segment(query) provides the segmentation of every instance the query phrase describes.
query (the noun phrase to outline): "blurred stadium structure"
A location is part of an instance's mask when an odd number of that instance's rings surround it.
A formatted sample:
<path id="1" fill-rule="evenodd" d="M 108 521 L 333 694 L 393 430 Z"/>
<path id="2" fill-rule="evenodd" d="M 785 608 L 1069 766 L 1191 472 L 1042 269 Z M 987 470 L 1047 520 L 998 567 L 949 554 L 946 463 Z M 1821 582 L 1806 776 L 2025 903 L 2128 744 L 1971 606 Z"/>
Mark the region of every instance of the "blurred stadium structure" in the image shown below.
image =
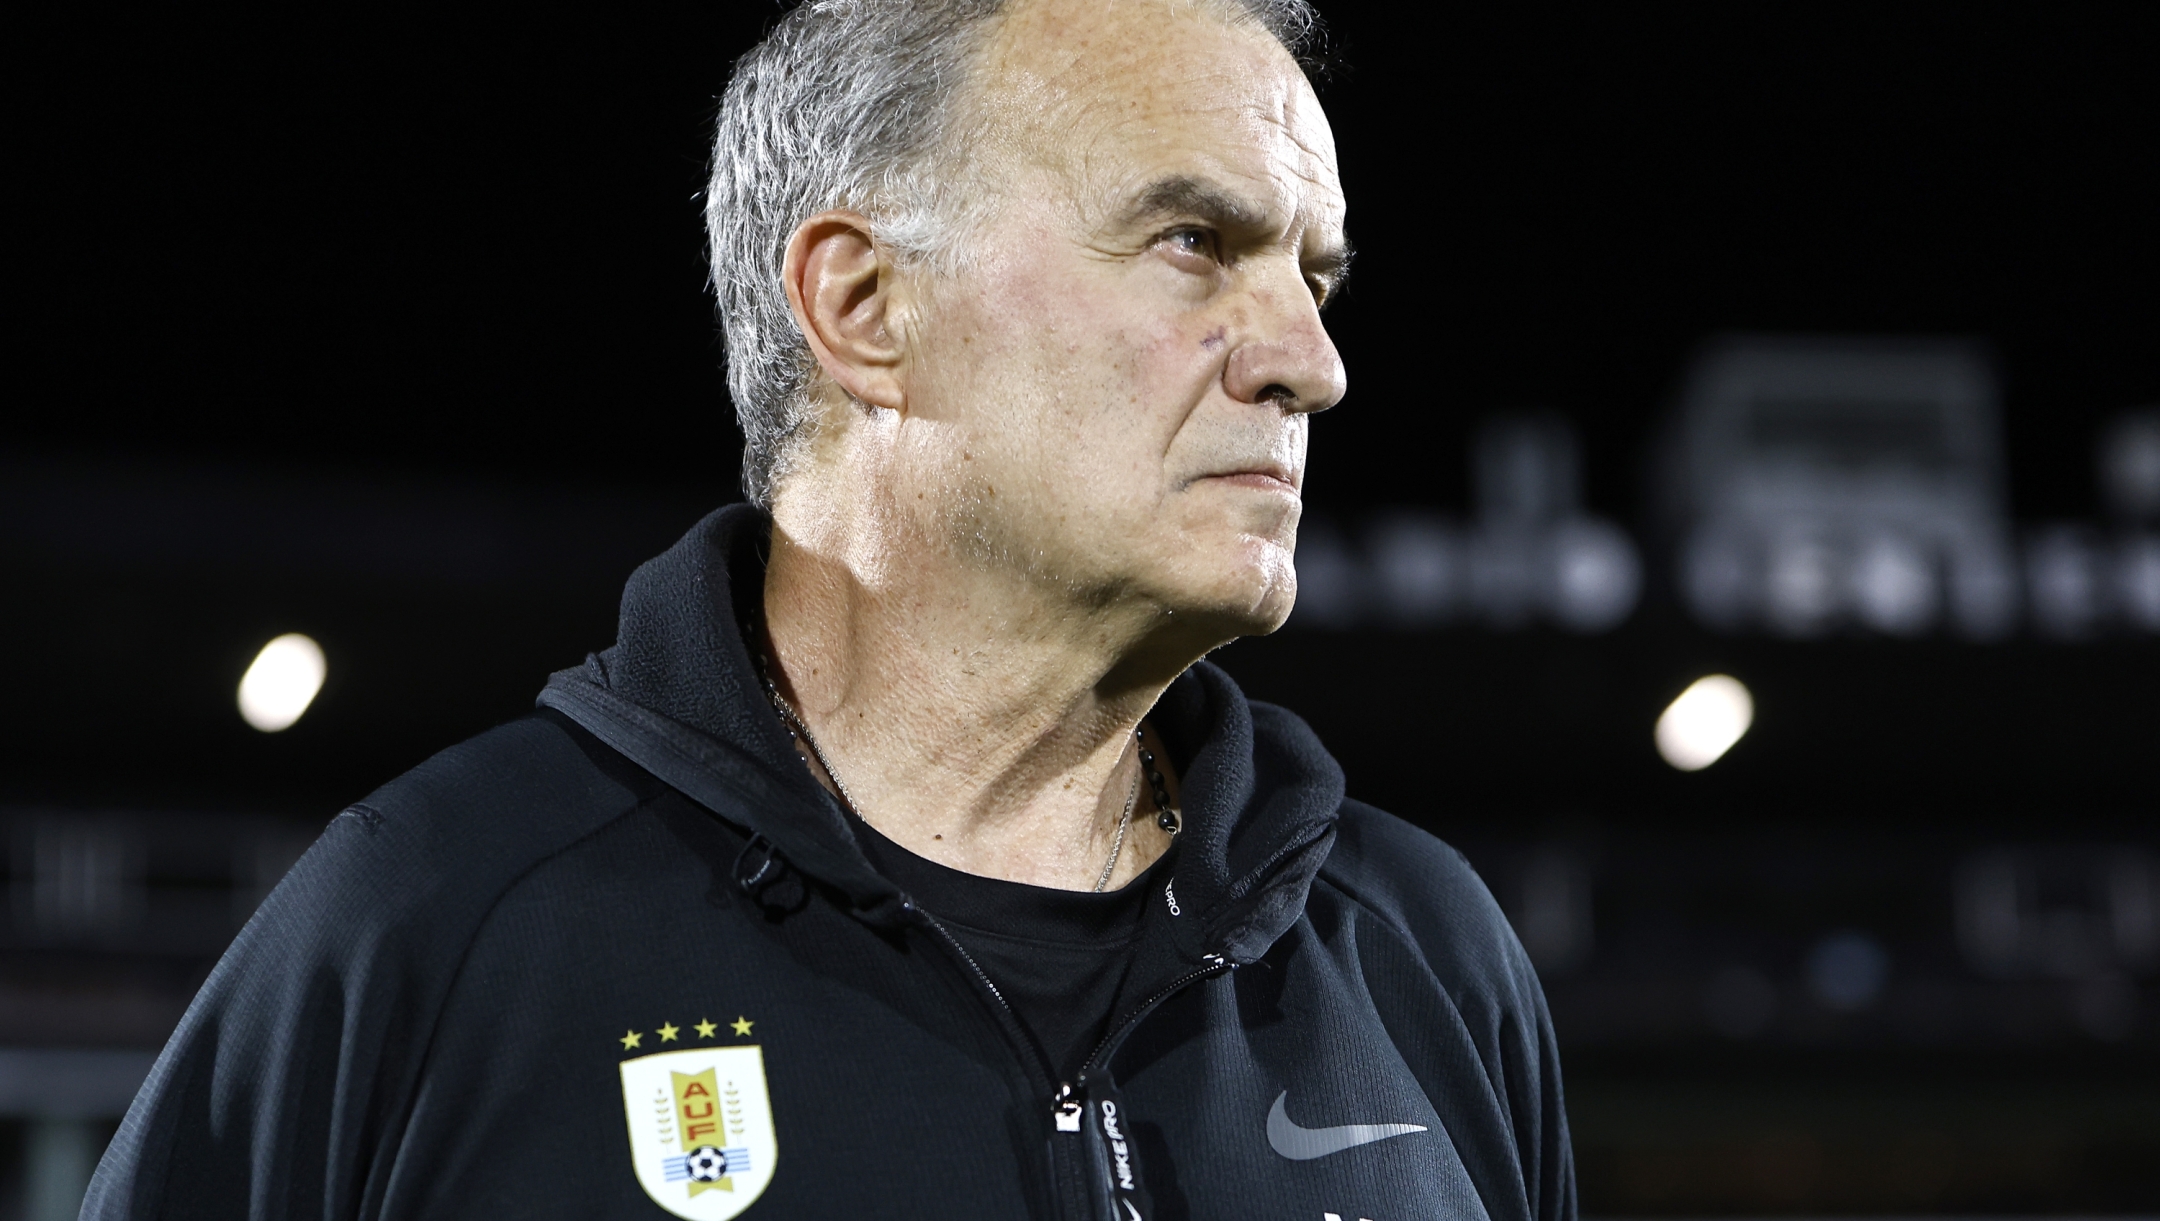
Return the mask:
<path id="1" fill-rule="evenodd" d="M 1319 0 L 1350 70 L 1320 83 L 1341 150 L 1360 268 L 1328 322 L 1352 371 L 1350 401 L 1316 422 L 1299 609 L 1288 631 L 1217 655 L 1252 693 L 1296 708 L 1343 759 L 1353 791 L 1463 846 L 1541 964 L 1561 1036 L 1589 1215 L 2160 1213 L 2160 982 L 2152 948 L 2160 795 L 2160 382 L 2155 382 L 2155 33 L 2151 6 L 1402 6 Z M 0 1220 L 72 1216 L 84 1174 L 159 1042 L 241 918 L 336 810 L 439 748 L 525 711 L 544 674 L 611 640 L 622 579 L 732 491 L 734 461 L 693 206 L 723 67 L 764 32 L 770 4 L 432 12 L 425 34 L 388 11 L 59 5 L 26 19 L 18 267 L 7 296 L 17 350 L 0 452 L 0 614 L 13 679 L 0 724 Z M 1754 693 L 1752 728 L 1713 764 L 1683 774 L 1652 745 L 1662 708 L 1717 673 Z M 321 643 L 327 680 L 295 724 L 271 735 L 242 720 L 235 688 L 266 642 L 297 631 Z"/>
<path id="2" fill-rule="evenodd" d="M 2160 407 L 2123 413 L 2101 437 L 2099 448 L 2100 483 L 2111 520 L 2105 523 L 2052 522 L 2033 528 L 2027 543 L 2027 582 L 2032 618 L 2037 630 L 2061 638 L 2079 638 L 2110 630 L 2160 631 Z"/>
<path id="3" fill-rule="evenodd" d="M 11 639 L 36 641 L 19 676 L 37 694 L 0 713 L 6 746 L 0 825 L 8 898 L 0 922 L 0 1217 L 73 1218 L 99 1151 L 209 967 L 338 806 L 478 726 L 516 715 L 521 699 L 473 701 L 475 686 L 531 694 L 534 658 L 572 659 L 612 638 L 613 601 L 632 566 L 664 547 L 708 507 L 704 497 L 582 497 L 477 486 L 267 473 L 244 468 L 0 453 L 0 559 L 13 581 L 0 621 Z M 323 702 L 276 738 L 250 727 L 234 697 L 242 672 L 263 642 L 297 624 L 324 634 L 330 669 Z M 206 794 L 218 805 L 171 804 L 174 794 Z"/>
<path id="4" fill-rule="evenodd" d="M 1687 379 L 1643 542 L 1583 507 L 1580 443 L 1558 414 L 1496 416 L 1474 437 L 1471 520 L 1398 510 L 1371 515 L 1356 532 L 1318 522 L 1300 548 L 1303 592 L 1292 630 L 1221 655 L 1257 695 L 1294 704 L 1338 746 L 1358 790 L 1454 839 L 1487 876 L 1544 976 L 1568 1051 L 1577 1130 L 1593 1205 L 1608 1212 L 2142 1207 L 2154 1200 L 2160 1141 L 2160 839 L 2151 823 L 2151 735 L 2152 554 L 2160 544 L 2160 415 L 2124 413 L 2098 441 L 2108 521 L 2030 527 L 2022 554 L 2003 502 L 1992 384 L 1970 346 L 1750 339 L 1714 344 Z M 0 1168 L 29 1199 L 68 1200 L 160 1042 L 222 947 L 335 809 L 441 745 L 517 712 L 545 670 L 608 640 L 620 580 L 709 507 L 697 489 L 629 496 L 16 455 L 0 462 L 0 561 L 45 596 L 5 604 L 6 631 L 46 642 L 20 675 L 44 699 L 0 711 L 15 760 L 4 809 L 9 901 L 0 953 L 0 1112 L 22 1135 Z M 1688 789 L 1653 761 L 1649 721 L 1681 683 L 1715 660 L 1761 690 L 1763 728 Z M 298 628 L 322 639 L 329 672 L 319 704 L 274 738 L 243 722 L 232 690 L 262 640 Z M 2068 775 L 2014 757 L 2032 730 L 2025 712 L 2089 654 L 2078 690 L 2143 693 L 2052 718 L 2089 751 Z M 1900 755 L 1915 710 L 1958 704 L 1952 674 L 1987 692 L 1948 740 Z M 219 809 L 144 805 L 172 791 L 225 794 Z M 1370 717 L 1410 691 L 1422 712 Z"/>
<path id="5" fill-rule="evenodd" d="M 1593 1206 L 1626 1214 L 2153 1208 L 2160 1163 L 2160 848 L 2156 640 L 2160 624 L 2160 410 L 2121 411 L 2093 441 L 2105 520 L 2018 524 L 2009 515 L 1997 383 L 1975 342 L 1743 336 L 1709 342 L 1686 373 L 1645 489 L 1641 536 L 1581 512 L 1579 446 L 1559 416 L 1491 419 L 1472 446 L 1473 519 L 1391 509 L 1322 524 L 1300 547 L 1301 596 L 1290 639 L 1236 645 L 1227 663 L 1259 693 L 1373 737 L 1346 750 L 1355 779 L 1400 756 L 1445 762 L 1456 813 L 1434 818 L 1490 879 L 1541 970 L 1571 1057 L 1571 1105 Z M 1713 791 L 1657 787 L 1570 726 L 1647 734 L 1648 718 L 1689 679 L 1689 663 L 1771 681 L 1764 735 Z M 1421 693 L 1418 729 L 1375 734 L 1346 689 Z M 1418 632 L 1497 632 L 1446 662 L 1422 660 Z M 1389 675 L 1359 680 L 1356 667 L 1391 655 Z"/>
<path id="6" fill-rule="evenodd" d="M 1635 545 L 1615 524 L 1582 511 L 1579 444 L 1571 428 L 1557 416 L 1501 418 L 1488 424 L 1476 445 L 1474 467 L 1476 518 L 1468 527 L 1407 508 L 1378 517 L 1366 529 L 1362 556 L 1323 521 L 1301 528 L 1298 561 L 1300 591 L 1298 624 L 1343 629 L 1376 623 L 1415 630 L 1476 621 L 1499 629 L 1519 629 L 1543 622 L 1583 634 L 1612 629 L 1635 609 L 1642 580 L 1641 558 Z"/>
<path id="7" fill-rule="evenodd" d="M 1636 1212 L 1958 1210 L 1977 1212 L 2064 1208 L 2110 1211 L 2144 1208 L 2160 1118 L 2149 1079 L 2120 1069 L 2153 1056 L 2160 956 L 2160 861 L 2151 842 L 2005 842 L 1959 834 L 1811 834 L 1789 826 L 1765 831 L 1469 845 L 1537 963 L 1582 1083 L 1570 1085 L 1581 1153 L 1607 1204 Z M 1709 1096 L 1737 1087 L 1747 1104 Z"/>
<path id="8" fill-rule="evenodd" d="M 1998 391 L 1979 344 L 1955 341 L 1742 337 L 1712 343 L 1691 369 L 1656 475 L 1654 523 L 1671 558 L 1672 592 L 1698 623 L 1720 632 L 1764 631 L 1797 640 L 1844 634 L 1916 637 L 1945 632 L 1968 641 L 2000 641 L 2023 626 L 2037 636 L 2073 640 L 2104 632 L 2160 633 L 2160 409 L 2124 412 L 2096 442 L 2098 475 L 2113 519 L 2109 523 L 2041 522 L 2026 529 L 2022 556 L 2005 495 Z M 1411 509 L 1374 513 L 1354 532 L 1316 520 L 1300 539 L 1297 626 L 1339 631 L 1375 625 L 1415 629 L 1472 622 L 1507 631 L 1543 624 L 1586 635 L 1612 631 L 1637 610 L 1643 589 L 1643 548 L 1612 522 L 1582 511 L 1579 441 L 1561 417 L 1500 416 L 1486 424 L 1473 453 L 1474 520 L 1466 524 Z"/>
<path id="9" fill-rule="evenodd" d="M 306 829 L 278 819 L 17 808 L 0 811 L 10 900 L 0 941 L 0 1119 L 18 1126 L 23 1137 L 4 1167 L 29 1218 L 72 1217 L 100 1149 L 207 970 L 263 897 L 308 845 Z"/>
<path id="10" fill-rule="evenodd" d="M 1662 487 L 1677 540 L 1680 587 L 1695 617 L 1724 631 L 1754 625 L 1797 637 L 1818 636 L 1845 623 L 1891 635 L 1918 635 L 1946 623 L 1960 635 L 1987 640 L 2005 634 L 2015 619 L 2015 595 L 1994 381 L 1978 354 L 1957 344 L 1742 340 L 1722 345 L 1699 361 L 1690 377 Z"/>

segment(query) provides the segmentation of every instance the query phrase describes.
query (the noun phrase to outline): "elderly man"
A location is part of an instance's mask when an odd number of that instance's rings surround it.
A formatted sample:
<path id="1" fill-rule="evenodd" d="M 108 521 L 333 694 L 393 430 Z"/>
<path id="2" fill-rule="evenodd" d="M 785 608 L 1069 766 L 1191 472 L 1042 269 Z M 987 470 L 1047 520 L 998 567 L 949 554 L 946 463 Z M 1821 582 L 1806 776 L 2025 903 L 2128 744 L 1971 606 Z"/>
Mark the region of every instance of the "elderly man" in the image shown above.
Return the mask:
<path id="1" fill-rule="evenodd" d="M 630 580 L 616 645 L 548 683 L 538 713 L 447 752 L 342 813 L 244 932 L 179 1028 L 99 1170 L 87 1217 L 685 1217 L 1485 1218 L 1552 1221 L 1573 1215 L 1573 1182 L 1553 1040 L 1534 975 L 1484 889 L 1454 851 L 1345 794 L 1340 768 L 1296 717 L 1246 700 L 1205 653 L 1286 618 L 1310 416 L 1343 396 L 1344 371 L 1319 317 L 1349 261 L 1332 135 L 1293 53 L 1311 18 L 1296 0 L 812 0 L 740 63 L 719 116 L 709 226 L 751 504 L 721 510 Z"/>

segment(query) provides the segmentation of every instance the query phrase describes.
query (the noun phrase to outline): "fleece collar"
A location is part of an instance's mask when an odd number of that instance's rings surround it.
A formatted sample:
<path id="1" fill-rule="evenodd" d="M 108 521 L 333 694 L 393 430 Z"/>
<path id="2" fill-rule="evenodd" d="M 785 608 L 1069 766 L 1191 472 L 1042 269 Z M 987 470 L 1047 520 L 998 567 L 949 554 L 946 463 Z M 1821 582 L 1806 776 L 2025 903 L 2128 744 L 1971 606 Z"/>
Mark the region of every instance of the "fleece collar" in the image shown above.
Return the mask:
<path id="1" fill-rule="evenodd" d="M 859 914 L 878 923 L 903 919 L 908 900 L 870 865 L 843 810 L 809 775 L 766 697 L 738 626 L 762 596 L 763 547 L 770 521 L 750 505 L 732 505 L 708 515 L 671 549 L 640 567 L 625 586 L 617 644 L 552 678 L 538 701 L 571 717 L 605 742 L 753 837 L 740 871 L 747 887 L 761 886 L 783 863 L 847 895 Z M 1309 886 L 1331 846 L 1345 786 L 1340 768 L 1302 721 L 1277 707 L 1249 702 L 1225 672 L 1202 661 L 1172 683 L 1152 716 L 1182 768 L 1183 824 L 1165 906 L 1178 909 L 1167 923 L 1183 959 L 1219 953 L 1236 963 L 1257 958 L 1302 914 Z"/>

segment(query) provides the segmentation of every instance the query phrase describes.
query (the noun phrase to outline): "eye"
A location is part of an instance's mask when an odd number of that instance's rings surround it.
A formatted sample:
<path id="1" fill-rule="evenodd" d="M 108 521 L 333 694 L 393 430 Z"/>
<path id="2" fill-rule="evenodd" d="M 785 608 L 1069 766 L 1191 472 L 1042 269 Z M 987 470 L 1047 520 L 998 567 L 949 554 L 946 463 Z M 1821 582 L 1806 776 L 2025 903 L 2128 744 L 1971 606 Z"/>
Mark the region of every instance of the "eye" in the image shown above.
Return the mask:
<path id="1" fill-rule="evenodd" d="M 1222 261 L 1219 236 L 1211 229 L 1195 226 L 1187 226 L 1168 231 L 1158 239 L 1158 244 L 1179 259 L 1200 259 L 1217 265 Z"/>

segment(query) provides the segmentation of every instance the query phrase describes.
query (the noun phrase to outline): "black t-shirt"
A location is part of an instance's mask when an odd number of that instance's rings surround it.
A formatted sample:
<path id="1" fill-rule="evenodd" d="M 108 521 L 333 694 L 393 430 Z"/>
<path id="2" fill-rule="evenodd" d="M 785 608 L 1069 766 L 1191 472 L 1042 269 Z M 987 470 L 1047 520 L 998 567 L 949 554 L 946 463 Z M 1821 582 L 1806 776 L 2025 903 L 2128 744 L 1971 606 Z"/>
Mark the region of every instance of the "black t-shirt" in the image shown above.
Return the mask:
<path id="1" fill-rule="evenodd" d="M 1131 965 L 1146 902 L 1166 878 L 1175 847 L 1124 887 L 1105 893 L 1077 892 L 973 875 L 932 861 L 901 847 L 858 818 L 853 821 L 865 852 L 876 868 L 946 926 L 976 960 L 1040 1044 L 1061 1081 L 1071 1079 L 1106 1032 L 1118 994 Z"/>

